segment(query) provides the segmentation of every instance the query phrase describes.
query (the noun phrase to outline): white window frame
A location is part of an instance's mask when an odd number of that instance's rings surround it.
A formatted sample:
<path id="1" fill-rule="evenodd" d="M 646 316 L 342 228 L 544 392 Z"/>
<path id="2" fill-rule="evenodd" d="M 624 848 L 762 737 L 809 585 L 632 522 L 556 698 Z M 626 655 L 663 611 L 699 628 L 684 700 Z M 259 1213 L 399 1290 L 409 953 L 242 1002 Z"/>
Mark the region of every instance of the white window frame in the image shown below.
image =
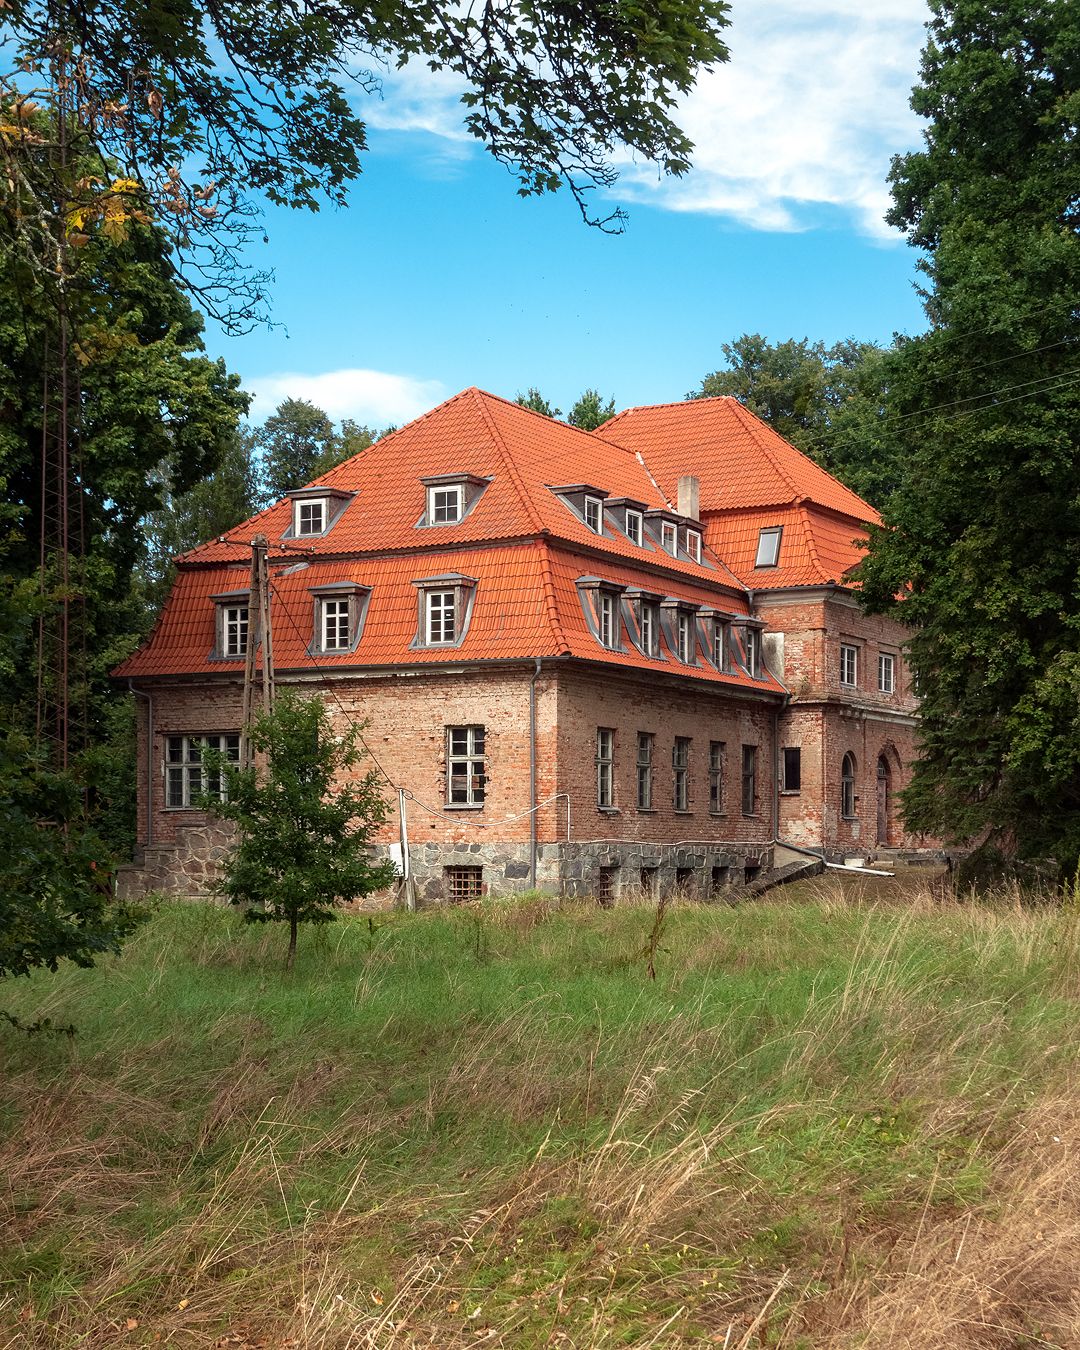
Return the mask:
<path id="1" fill-rule="evenodd" d="M 461 484 L 428 485 L 427 494 L 428 499 L 427 522 L 431 526 L 457 524 L 462 520 L 464 513 L 464 490 Z M 447 513 L 452 510 L 452 514 Z"/>
<path id="2" fill-rule="evenodd" d="M 625 532 L 630 542 L 640 547 L 643 543 L 644 531 L 644 522 L 642 512 L 634 510 L 627 510 L 625 514 Z"/>
<path id="3" fill-rule="evenodd" d="M 893 653 L 880 652 L 878 656 L 878 691 L 887 694 L 894 694 L 896 689 L 896 659 Z"/>
<path id="4" fill-rule="evenodd" d="M 699 532 L 689 528 L 686 532 L 686 551 L 689 557 L 699 564 L 701 560 L 702 538 Z"/>
<path id="5" fill-rule="evenodd" d="M 323 596 L 319 598 L 319 633 L 320 651 L 327 652 L 349 651 L 353 647 L 354 603 L 350 596 L 337 596 Z"/>
<path id="6" fill-rule="evenodd" d="M 672 750 L 672 766 L 673 776 L 672 797 L 673 811 L 686 812 L 690 809 L 689 785 L 691 738 L 678 736 L 674 738 Z"/>
<path id="7" fill-rule="evenodd" d="M 298 538 L 318 537 L 326 533 L 329 517 L 329 497 L 324 497 L 294 499 L 293 508 L 293 535 Z M 312 528 L 317 518 L 318 528 Z"/>
<path id="8" fill-rule="evenodd" d="M 453 807 L 483 807 L 486 797 L 486 728 L 482 725 L 446 726 L 446 805 Z"/>
<path id="9" fill-rule="evenodd" d="M 228 659 L 239 659 L 247 656 L 247 645 L 250 638 L 250 606 L 246 604 L 222 604 L 220 608 L 221 612 L 221 645 L 222 655 Z"/>
<path id="10" fill-rule="evenodd" d="M 840 658 L 839 681 L 840 685 L 846 688 L 854 688 L 858 686 L 859 647 L 848 643 L 840 643 Z"/>
<path id="11" fill-rule="evenodd" d="M 654 733 L 637 732 L 637 756 L 636 760 L 637 776 L 637 810 L 642 811 L 653 810 L 653 755 Z"/>
<path id="12" fill-rule="evenodd" d="M 746 630 L 745 645 L 748 671 L 754 677 L 760 676 L 761 670 L 761 633 L 757 628 L 748 626 Z"/>
<path id="13" fill-rule="evenodd" d="M 678 549 L 678 529 L 673 523 L 666 521 L 661 521 L 661 548 L 672 556 L 676 556 Z"/>
<path id="14" fill-rule="evenodd" d="M 756 568 L 777 566 L 782 539 L 783 527 L 778 526 L 760 528 L 755 564 Z"/>
<path id="15" fill-rule="evenodd" d="M 424 620 L 425 646 L 439 646 L 452 645 L 458 640 L 460 617 L 458 610 L 457 593 L 454 588 L 433 587 L 424 591 Z M 451 631 L 446 636 L 446 617 L 448 613 L 450 617 L 449 626 Z M 438 629 L 439 636 L 435 635 Z"/>
<path id="16" fill-rule="evenodd" d="M 619 645 L 618 597 L 610 591 L 600 590 L 597 594 L 597 622 L 599 639 L 602 646 L 609 650 L 617 649 Z"/>
<path id="17" fill-rule="evenodd" d="M 583 505 L 583 517 L 586 527 L 595 534 L 603 534 L 603 503 L 601 499 L 590 495 L 585 495 Z"/>
<path id="18" fill-rule="evenodd" d="M 641 647 L 644 654 L 650 657 L 655 657 L 659 655 L 659 640 L 660 618 L 659 607 L 655 601 L 642 601 L 640 608 L 640 633 Z"/>
<path id="19" fill-rule="evenodd" d="M 694 623 L 693 617 L 687 610 L 679 609 L 675 615 L 676 653 L 679 660 L 685 664 L 692 664 L 695 652 L 695 647 L 693 627 Z"/>
<path id="20" fill-rule="evenodd" d="M 727 642 L 727 625 L 725 621 L 720 619 L 714 619 L 712 642 L 712 656 L 713 662 L 719 670 L 723 670 L 725 665 Z"/>
<path id="21" fill-rule="evenodd" d="M 613 728 L 598 727 L 596 739 L 597 808 L 603 810 L 614 809 L 614 744 L 615 732 Z"/>
<path id="22" fill-rule="evenodd" d="M 164 738 L 164 804 L 166 810 L 182 810 L 193 809 L 193 800 L 202 794 L 203 772 L 202 754 L 207 749 L 221 749 L 229 763 L 240 765 L 240 732 L 230 733 L 189 733 L 167 734 Z M 222 799 L 225 795 L 225 783 L 220 779 L 209 778 L 207 791 Z"/>

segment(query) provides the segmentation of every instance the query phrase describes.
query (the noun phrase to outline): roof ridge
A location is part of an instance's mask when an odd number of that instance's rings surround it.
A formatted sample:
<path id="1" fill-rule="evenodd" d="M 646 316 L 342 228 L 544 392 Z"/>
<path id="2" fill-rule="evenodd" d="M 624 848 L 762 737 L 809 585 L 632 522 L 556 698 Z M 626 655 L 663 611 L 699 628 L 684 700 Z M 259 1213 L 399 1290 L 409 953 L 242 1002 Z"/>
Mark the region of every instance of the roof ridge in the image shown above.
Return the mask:
<path id="1" fill-rule="evenodd" d="M 678 400 L 632 406 L 617 413 L 603 423 L 590 434 L 595 434 L 609 424 L 622 418 L 631 413 L 639 411 L 706 404 L 716 402 L 739 402 L 733 395 L 713 395 L 712 396 L 688 397 Z"/>
<path id="2" fill-rule="evenodd" d="M 775 471 L 787 485 L 793 495 L 795 504 L 801 504 L 806 495 L 781 464 L 775 453 L 760 433 L 760 428 L 767 426 L 738 400 L 733 399 L 737 409 L 737 415 L 754 442 L 769 461 Z M 774 430 L 773 434 L 778 435 Z"/>
<path id="3" fill-rule="evenodd" d="M 542 533 L 543 527 L 542 522 L 511 455 L 484 400 L 489 396 L 473 385 L 467 392 L 472 395 L 491 436 L 495 447 L 503 462 L 508 478 L 513 484 L 531 527 L 538 533 Z"/>

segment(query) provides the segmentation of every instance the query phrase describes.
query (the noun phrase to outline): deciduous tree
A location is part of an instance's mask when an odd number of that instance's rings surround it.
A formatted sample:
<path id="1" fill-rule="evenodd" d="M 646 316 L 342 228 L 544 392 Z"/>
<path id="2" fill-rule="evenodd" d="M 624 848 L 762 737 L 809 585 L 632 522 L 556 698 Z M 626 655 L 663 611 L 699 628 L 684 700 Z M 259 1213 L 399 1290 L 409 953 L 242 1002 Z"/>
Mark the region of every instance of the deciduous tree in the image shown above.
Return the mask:
<path id="1" fill-rule="evenodd" d="M 208 765 L 226 778 L 227 800 L 206 797 L 204 805 L 238 825 L 238 840 L 226 863 L 219 890 L 253 922 L 284 922 L 290 926 L 286 970 L 293 969 L 300 923 L 326 924 L 334 919 L 336 902 L 358 898 L 393 882 L 393 866 L 371 861 L 371 836 L 388 813 L 375 770 L 357 772 L 364 757 L 360 728 L 352 724 L 342 731 L 332 726 L 322 699 L 283 690 L 272 711 L 258 716 L 251 733 L 252 748 L 266 766 L 239 768 L 228 765 L 219 753 L 207 753 Z"/>
<path id="2" fill-rule="evenodd" d="M 615 403 L 613 398 L 605 402 L 597 389 L 589 388 L 577 400 L 567 415 L 567 420 L 569 424 L 585 431 L 592 431 L 615 414 Z"/>
<path id="3" fill-rule="evenodd" d="M 920 251 L 929 332 L 901 346 L 889 363 L 890 421 L 906 453 L 906 475 L 860 572 L 869 604 L 911 625 L 910 659 L 922 694 L 921 756 L 904 807 L 910 827 L 959 839 L 986 839 L 1023 856 L 1051 854 L 1072 871 L 1080 854 L 1080 411 L 1080 217 L 1076 128 L 1080 107 L 1080 10 L 1046 0 L 936 0 L 912 107 L 926 119 L 925 148 L 893 161 L 891 219 Z"/>

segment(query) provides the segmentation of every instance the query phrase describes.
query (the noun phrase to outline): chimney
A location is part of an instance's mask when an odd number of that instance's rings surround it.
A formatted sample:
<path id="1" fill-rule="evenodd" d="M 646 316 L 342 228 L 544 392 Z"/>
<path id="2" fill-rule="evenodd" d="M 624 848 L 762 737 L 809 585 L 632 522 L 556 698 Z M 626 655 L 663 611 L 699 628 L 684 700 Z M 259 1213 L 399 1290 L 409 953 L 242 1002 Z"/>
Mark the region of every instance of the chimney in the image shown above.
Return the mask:
<path id="1" fill-rule="evenodd" d="M 679 477 L 677 485 L 677 510 L 680 515 L 697 520 L 699 519 L 699 477 L 687 475 Z"/>

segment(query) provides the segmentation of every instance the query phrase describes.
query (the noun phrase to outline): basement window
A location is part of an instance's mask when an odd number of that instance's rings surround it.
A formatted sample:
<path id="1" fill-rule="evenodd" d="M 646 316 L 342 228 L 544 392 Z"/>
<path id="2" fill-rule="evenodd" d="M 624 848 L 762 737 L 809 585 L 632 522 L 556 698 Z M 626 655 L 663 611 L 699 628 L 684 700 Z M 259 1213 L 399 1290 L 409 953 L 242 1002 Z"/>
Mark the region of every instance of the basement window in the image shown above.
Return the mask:
<path id="1" fill-rule="evenodd" d="M 483 868 L 479 866 L 447 866 L 444 871 L 446 898 L 452 903 L 467 903 L 481 900 L 483 893 Z"/>
<path id="2" fill-rule="evenodd" d="M 759 538 L 755 563 L 755 567 L 772 567 L 777 566 L 782 536 L 782 526 L 762 528 L 759 532 Z"/>

